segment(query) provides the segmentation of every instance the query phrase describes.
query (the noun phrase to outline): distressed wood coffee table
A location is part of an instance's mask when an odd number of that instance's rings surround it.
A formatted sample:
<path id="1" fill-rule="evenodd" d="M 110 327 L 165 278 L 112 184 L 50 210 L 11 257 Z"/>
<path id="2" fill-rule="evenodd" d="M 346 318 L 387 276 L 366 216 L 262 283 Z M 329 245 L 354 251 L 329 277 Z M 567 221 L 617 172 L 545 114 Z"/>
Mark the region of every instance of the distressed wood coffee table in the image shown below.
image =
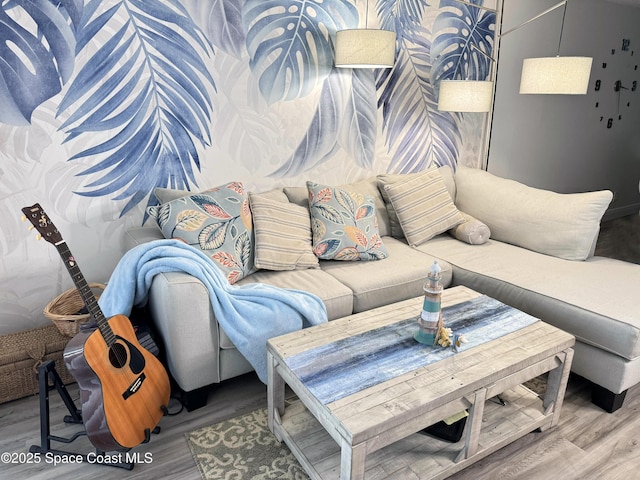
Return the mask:
<path id="1" fill-rule="evenodd" d="M 452 319 L 454 332 L 463 332 L 470 342 L 459 351 L 420 345 L 412 339 L 422 303 L 422 297 L 364 312 L 272 339 L 268 343 L 268 404 L 269 426 L 279 441 L 285 441 L 312 479 L 412 478 L 445 478 L 536 429 L 545 430 L 558 422 L 573 354 L 574 336 L 464 287 L 445 289 L 443 300 L 445 326 Z M 449 443 L 415 432 L 464 410 L 470 412 L 463 437 L 458 443 Z M 520 384 L 549 371 L 544 399 Z M 298 398 L 285 404 L 285 383 Z"/>

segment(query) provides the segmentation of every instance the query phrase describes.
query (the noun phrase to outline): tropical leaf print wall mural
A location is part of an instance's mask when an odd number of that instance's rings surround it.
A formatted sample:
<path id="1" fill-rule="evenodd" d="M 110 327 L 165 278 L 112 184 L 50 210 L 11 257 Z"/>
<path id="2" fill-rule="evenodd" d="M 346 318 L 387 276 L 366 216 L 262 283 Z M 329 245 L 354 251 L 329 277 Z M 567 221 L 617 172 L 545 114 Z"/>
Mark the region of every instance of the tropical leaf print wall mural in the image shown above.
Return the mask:
<path id="1" fill-rule="evenodd" d="M 212 54 L 212 46 L 178 0 L 132 0 L 113 2 L 90 0 L 87 5 L 78 40 L 79 51 L 95 42 L 100 45 L 74 78 L 59 106 L 59 113 L 68 115 L 61 127 L 66 133 L 68 141 L 80 135 L 108 130 L 114 132 L 108 139 L 76 154 L 70 160 L 85 157 L 96 158 L 95 165 L 83 171 L 82 176 L 102 172 L 102 177 L 85 186 L 90 190 L 76 193 L 89 196 L 111 195 L 115 200 L 129 199 L 121 215 L 146 198 L 156 185 L 187 189 L 196 182 L 193 168 L 200 168 L 196 142 L 203 146 L 210 144 L 209 128 L 213 106 L 209 92 L 215 83 L 206 65 L 206 58 Z M 113 32 L 105 43 L 97 41 L 103 32 Z"/>
<path id="2" fill-rule="evenodd" d="M 342 149 L 363 169 L 372 166 L 377 130 L 378 108 L 382 109 L 382 124 L 387 150 L 391 156 L 390 171 L 404 173 L 421 170 L 432 164 L 456 166 L 461 136 L 458 126 L 459 115 L 437 111 L 437 84 L 442 79 L 459 78 L 463 71 L 468 79 L 485 78 L 490 70 L 490 64 L 469 53 L 472 42 L 488 54 L 492 52 L 493 39 L 492 30 L 495 26 L 495 14 L 464 5 L 460 9 L 454 0 L 442 0 L 439 7 L 444 9 L 434 24 L 434 28 L 443 30 L 433 33 L 424 26 L 425 14 L 430 4 L 423 0 L 377 0 L 376 9 L 381 27 L 396 32 L 396 63 L 392 69 L 360 70 L 345 70 L 333 69 L 324 81 L 321 97 L 309 127 L 294 153 L 272 176 L 293 176 L 318 166 Z M 438 40 L 437 49 L 433 52 L 431 39 L 434 35 Z M 355 27 L 358 23 L 337 25 L 336 29 Z M 457 29 L 455 34 L 450 33 L 452 25 Z M 481 6 L 484 0 L 473 0 Z M 456 62 L 452 67 L 452 56 Z"/>
<path id="3" fill-rule="evenodd" d="M 433 65 L 432 83 L 436 84 L 441 80 L 461 79 L 484 80 L 488 75 L 491 69 L 491 57 L 495 32 L 496 13 L 451 0 L 440 0 L 440 11 L 434 23 L 434 36 L 431 54 Z M 482 0 L 473 0 L 469 3 L 483 5 Z M 477 52 L 472 45 L 482 51 L 485 55 Z"/>
<path id="4" fill-rule="evenodd" d="M 183 3 L 193 18 L 200 22 L 199 24 L 216 49 L 240 59 L 245 52 L 245 38 L 242 14 L 242 10 L 245 0 L 184 0 Z"/>
<path id="5" fill-rule="evenodd" d="M 350 157 L 354 159 L 357 165 L 365 169 L 371 167 L 375 146 L 377 127 L 376 95 L 372 70 L 364 69 L 342 70 L 334 69 L 331 74 L 324 82 L 319 102 L 309 127 L 295 151 L 283 165 L 271 175 L 275 177 L 294 176 L 321 164 L 341 148 L 347 151 Z"/>
<path id="6" fill-rule="evenodd" d="M 69 81 L 66 91 L 57 108 L 66 143 L 82 136 L 89 145 L 68 160 L 90 157 L 92 165 L 80 174 L 97 177 L 77 194 L 95 197 L 109 196 L 116 200 L 128 199 L 121 216 L 148 196 L 155 186 L 186 188 L 197 184 L 194 171 L 201 166 L 196 144 L 204 147 L 210 144 L 210 123 L 213 110 L 211 92 L 215 90 L 215 83 L 206 62 L 214 52 L 211 44 L 178 0 L 64 0 L 30 2 L 7 0 L 1 2 L 0 23 L 0 122 L 18 125 L 28 124 L 34 108 L 62 91 L 62 86 Z M 91 140 L 96 132 L 110 132 L 108 139 L 91 144 Z M 83 56 L 84 64 L 78 69 L 76 60 Z"/>
<path id="7" fill-rule="evenodd" d="M 218 157 L 207 153 L 218 140 L 211 135 L 214 120 L 233 124 L 233 120 L 217 119 L 218 78 L 227 80 L 229 73 L 215 68 L 217 55 L 234 59 L 254 81 L 267 109 L 315 95 L 308 123 L 295 132 L 292 148 L 267 154 L 281 158 L 271 173 L 271 177 L 292 177 L 318 167 L 338 153 L 365 170 L 373 168 L 378 132 L 382 131 L 390 172 L 418 171 L 431 164 L 456 165 L 461 144 L 460 115 L 437 111 L 437 83 L 444 78 L 487 78 L 491 62 L 469 49 L 472 43 L 491 56 L 496 15 L 450 0 L 371 0 L 380 27 L 397 32 L 396 65 L 390 69 L 333 69 L 333 38 L 337 30 L 364 26 L 364 0 L 1 0 L 0 9 L 0 123 L 28 126 L 35 108 L 48 100 L 55 101 L 58 125 L 71 156 L 65 160 L 81 162 L 86 182 L 75 194 L 123 201 L 121 217 L 141 202 L 156 203 L 152 190 L 158 186 L 191 190 L 197 183 L 201 162 L 218 162 Z M 261 128 L 260 122 L 246 122 L 254 128 Z M 274 135 L 265 125 L 263 135 Z"/>
<path id="8" fill-rule="evenodd" d="M 461 139 L 457 121 L 460 115 L 437 111 L 437 86 L 442 79 L 461 78 L 461 71 L 468 75 L 463 78 L 474 79 L 485 79 L 491 67 L 485 62 L 475 62 L 472 69 L 468 65 L 477 55 L 468 55 L 472 43 L 477 43 L 488 55 L 492 52 L 493 36 L 489 36 L 490 27 L 495 25 L 495 14 L 449 0 L 440 0 L 440 11 L 433 25 L 433 33 L 423 26 L 423 18 L 428 4 L 421 0 L 401 2 L 390 0 L 378 0 L 378 10 L 383 28 L 396 30 L 398 47 L 394 69 L 376 71 L 377 86 L 380 93 L 379 104 L 383 111 L 384 130 L 387 147 L 394 150 L 391 170 L 401 173 L 421 170 L 432 163 L 455 166 L 458 155 L 458 146 Z M 473 4 L 482 5 L 484 0 L 470 0 Z"/>
<path id="9" fill-rule="evenodd" d="M 0 4 L 0 122 L 20 126 L 29 124 L 33 112 L 40 104 L 59 93 L 72 74 L 74 66 L 76 42 L 74 32 L 79 27 L 83 6 L 83 0 L 62 0 L 55 2 L 22 2 L 15 0 L 3 0 Z M 33 25 L 32 29 L 25 28 L 26 24 Z"/>
<path id="10" fill-rule="evenodd" d="M 246 34 L 246 43 L 250 58 L 250 66 L 255 75 L 259 76 L 260 90 L 269 104 L 282 100 L 292 100 L 308 94 L 315 85 L 329 74 L 333 61 L 333 52 L 329 35 L 339 29 L 354 26 L 357 21 L 357 13 L 353 4 L 347 0 L 318 1 L 314 0 L 247 0 L 243 8 L 243 17 Z"/>

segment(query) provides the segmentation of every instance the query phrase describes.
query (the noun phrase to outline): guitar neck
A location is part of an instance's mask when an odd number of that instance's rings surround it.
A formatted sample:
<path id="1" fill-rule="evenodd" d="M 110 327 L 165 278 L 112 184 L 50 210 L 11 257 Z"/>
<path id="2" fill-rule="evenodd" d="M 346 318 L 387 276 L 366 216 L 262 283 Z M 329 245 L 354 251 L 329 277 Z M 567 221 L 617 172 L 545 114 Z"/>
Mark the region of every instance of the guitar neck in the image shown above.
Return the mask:
<path id="1" fill-rule="evenodd" d="M 67 269 L 82 299 L 90 314 L 96 321 L 98 327 L 107 345 L 110 346 L 115 342 L 116 338 L 103 313 L 98 304 L 97 300 L 69 249 L 65 241 L 61 241 L 54 244 Z"/>

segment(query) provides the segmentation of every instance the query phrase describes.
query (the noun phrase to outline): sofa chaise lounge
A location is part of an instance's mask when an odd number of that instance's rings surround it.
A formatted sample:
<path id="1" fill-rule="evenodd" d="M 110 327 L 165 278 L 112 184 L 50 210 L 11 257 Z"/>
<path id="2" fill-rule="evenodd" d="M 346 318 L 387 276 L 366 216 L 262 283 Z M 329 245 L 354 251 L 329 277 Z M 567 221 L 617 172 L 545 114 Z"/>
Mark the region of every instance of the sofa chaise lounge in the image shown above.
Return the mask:
<path id="1" fill-rule="evenodd" d="M 323 300 L 330 320 L 420 295 L 429 269 L 435 258 L 443 269 L 443 286 L 464 285 L 524 311 L 574 335 L 576 342 L 572 371 L 594 383 L 592 401 L 609 412 L 620 408 L 627 390 L 640 381 L 640 314 L 636 297 L 640 278 L 640 265 L 593 255 L 601 218 L 613 196 L 608 191 L 573 194 L 559 194 L 537 189 L 478 170 L 460 166 L 455 173 L 448 166 L 428 170 L 430 179 L 436 172 L 465 221 L 451 229 L 426 240 L 405 234 L 406 226 L 396 203 L 398 185 L 421 185 L 427 172 L 404 175 L 380 175 L 340 188 L 372 199 L 377 227 L 387 258 L 368 261 L 320 260 L 317 265 L 301 263 L 273 270 L 259 269 L 239 280 L 238 285 L 259 281 L 284 288 L 301 289 L 315 294 Z M 168 369 L 182 391 L 187 409 L 192 410 L 204 405 L 211 385 L 251 371 L 252 367 L 236 349 L 216 320 L 206 290 L 200 281 L 184 273 L 170 272 L 155 276 L 149 294 L 149 311 L 164 346 Z M 308 249 L 312 249 L 310 232 L 314 227 L 309 211 L 308 187 L 284 187 L 260 194 L 259 199 L 276 207 L 296 208 L 307 215 Z M 144 226 L 127 232 L 127 248 L 163 237 L 163 232 L 156 226 Z M 167 203 L 190 192 L 159 192 L 158 199 Z M 256 224 L 255 250 L 261 248 L 255 209 L 254 220 Z"/>

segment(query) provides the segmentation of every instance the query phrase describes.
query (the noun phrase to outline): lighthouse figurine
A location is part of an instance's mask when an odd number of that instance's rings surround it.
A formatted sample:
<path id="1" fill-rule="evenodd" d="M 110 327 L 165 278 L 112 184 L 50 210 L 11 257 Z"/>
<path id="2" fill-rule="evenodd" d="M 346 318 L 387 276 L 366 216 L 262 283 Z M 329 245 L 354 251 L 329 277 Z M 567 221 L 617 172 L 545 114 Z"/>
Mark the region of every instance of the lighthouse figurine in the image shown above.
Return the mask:
<path id="1" fill-rule="evenodd" d="M 437 261 L 435 259 L 428 274 L 427 279 L 423 287 L 424 295 L 423 307 L 418 321 L 419 327 L 414 335 L 414 339 L 422 344 L 429 345 L 435 345 L 437 340 L 438 332 L 442 328 L 441 307 L 441 299 L 443 288 L 440 282 L 442 275 L 442 270 Z"/>

